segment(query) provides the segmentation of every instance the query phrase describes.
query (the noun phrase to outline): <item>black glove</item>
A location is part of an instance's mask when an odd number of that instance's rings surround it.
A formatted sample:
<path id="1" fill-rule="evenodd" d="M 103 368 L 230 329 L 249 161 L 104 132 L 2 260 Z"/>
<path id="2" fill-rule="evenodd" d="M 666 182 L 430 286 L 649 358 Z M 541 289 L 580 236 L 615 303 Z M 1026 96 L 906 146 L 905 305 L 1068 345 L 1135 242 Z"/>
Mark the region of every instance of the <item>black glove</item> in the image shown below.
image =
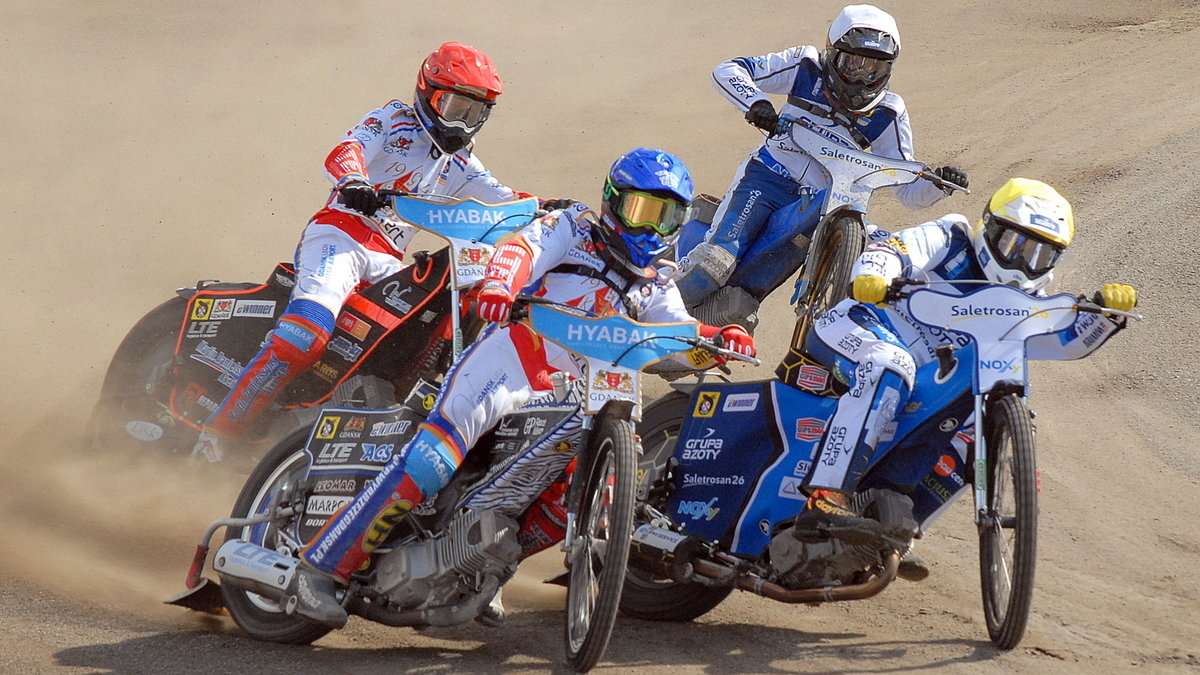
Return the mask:
<path id="1" fill-rule="evenodd" d="M 969 187 L 969 182 L 966 172 L 954 165 L 946 165 L 935 169 L 934 174 L 944 181 L 952 183 L 963 188 Z M 953 194 L 954 190 L 949 188 L 942 188 L 947 195 Z"/>
<path id="2" fill-rule="evenodd" d="M 747 122 L 773 135 L 779 122 L 779 116 L 770 101 L 764 100 L 759 100 L 752 104 L 744 116 Z"/>
<path id="3" fill-rule="evenodd" d="M 575 200 L 567 198 L 559 198 L 557 199 L 548 199 L 543 201 L 541 208 L 542 209 L 548 212 L 568 208 L 573 205 L 579 203 Z"/>
<path id="4" fill-rule="evenodd" d="M 347 207 L 369 216 L 374 214 L 382 206 L 383 202 L 376 192 L 373 186 L 363 181 L 350 181 L 339 187 L 339 201 Z"/>

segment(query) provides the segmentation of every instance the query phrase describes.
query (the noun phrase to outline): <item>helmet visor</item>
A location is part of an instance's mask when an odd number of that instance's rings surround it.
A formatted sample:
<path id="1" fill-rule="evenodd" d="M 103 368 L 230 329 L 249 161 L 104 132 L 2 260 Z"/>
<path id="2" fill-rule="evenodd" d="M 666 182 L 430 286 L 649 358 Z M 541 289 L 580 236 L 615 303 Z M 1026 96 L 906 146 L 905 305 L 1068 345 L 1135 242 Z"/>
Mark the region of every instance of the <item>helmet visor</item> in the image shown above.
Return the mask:
<path id="1" fill-rule="evenodd" d="M 673 199 L 666 198 L 642 191 L 626 190 L 616 190 L 618 198 L 616 202 L 616 211 L 631 233 L 637 234 L 651 230 L 663 236 L 669 236 L 675 233 L 683 223 L 689 211 L 689 207 Z"/>
<path id="2" fill-rule="evenodd" d="M 834 68 L 843 81 L 851 83 L 866 85 L 872 85 L 883 81 L 889 77 L 892 66 L 892 61 L 838 50 L 834 60 Z"/>
<path id="3" fill-rule="evenodd" d="M 478 127 L 488 118 L 493 103 L 456 91 L 438 89 L 430 99 L 430 105 L 447 126 L 461 126 L 468 129 Z"/>
<path id="4" fill-rule="evenodd" d="M 1014 225 L 989 214 L 988 239 L 989 246 L 1001 267 L 1008 269 L 1020 269 L 1031 277 L 1041 276 L 1050 271 L 1058 261 L 1064 251 L 1064 247 L 1033 236 Z"/>

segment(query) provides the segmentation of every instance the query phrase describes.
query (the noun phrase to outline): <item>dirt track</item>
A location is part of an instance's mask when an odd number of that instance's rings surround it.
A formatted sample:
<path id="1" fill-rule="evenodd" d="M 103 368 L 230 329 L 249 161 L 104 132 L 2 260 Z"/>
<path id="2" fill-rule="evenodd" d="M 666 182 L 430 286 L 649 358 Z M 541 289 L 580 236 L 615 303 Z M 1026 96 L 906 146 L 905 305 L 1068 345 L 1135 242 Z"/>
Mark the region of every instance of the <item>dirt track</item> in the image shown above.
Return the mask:
<path id="1" fill-rule="evenodd" d="M 505 592 L 513 617 L 504 628 L 388 629 L 360 621 L 306 649 L 248 641 L 228 621 L 201 618 L 159 603 L 180 589 L 193 545 L 207 522 L 226 513 L 242 478 L 229 471 L 193 471 L 124 454 L 83 456 L 76 443 L 115 344 L 142 313 L 196 279 L 259 280 L 290 254 L 301 227 L 326 194 L 319 164 L 333 142 L 363 113 L 393 97 L 409 100 L 419 60 L 443 40 L 460 39 L 492 54 L 507 90 L 477 149 L 493 173 L 510 184 L 541 195 L 594 200 L 611 159 L 638 144 L 664 147 L 685 157 L 704 192 L 723 193 L 733 169 L 756 142 L 756 135 L 710 86 L 709 70 L 722 59 L 817 42 L 842 3 L 821 0 L 729 15 L 729 3 L 608 3 L 575 10 L 553 2 L 473 3 L 451 15 L 430 2 L 406 3 L 403 11 L 302 9 L 295 3 L 102 3 L 70 1 L 4 9 L 2 139 L 11 188 L 3 223 L 6 294 L 4 308 L 0 525 L 0 672 L 540 672 L 561 662 L 562 592 L 537 582 L 558 568 L 552 554 L 535 559 Z M 675 673 L 960 671 L 965 672 L 1195 671 L 1200 665 L 1200 550 L 1192 515 L 1200 511 L 1200 442 L 1196 363 L 1200 355 L 1194 239 L 1200 208 L 1200 104 L 1196 98 L 1200 4 L 1192 0 L 1060 0 L 1054 3 L 881 2 L 898 17 L 905 48 L 892 83 L 912 110 L 918 160 L 965 166 L 974 191 L 915 214 L 882 197 L 873 216 L 881 224 L 901 227 L 954 210 L 975 217 L 990 192 L 1012 174 L 1048 180 L 1075 203 L 1079 237 L 1054 290 L 1083 292 L 1117 280 L 1137 285 L 1145 318 L 1088 361 L 1034 365 L 1042 484 L 1038 583 L 1029 630 L 1017 649 L 1000 654 L 988 642 L 979 598 L 976 545 L 968 507 L 961 502 L 920 545 L 935 571 L 923 584 L 898 584 L 871 601 L 811 608 L 787 606 L 742 594 L 691 625 L 621 621 L 600 670 Z M 782 355 L 790 330 L 783 293 L 770 301 L 759 348 L 769 361 Z"/>

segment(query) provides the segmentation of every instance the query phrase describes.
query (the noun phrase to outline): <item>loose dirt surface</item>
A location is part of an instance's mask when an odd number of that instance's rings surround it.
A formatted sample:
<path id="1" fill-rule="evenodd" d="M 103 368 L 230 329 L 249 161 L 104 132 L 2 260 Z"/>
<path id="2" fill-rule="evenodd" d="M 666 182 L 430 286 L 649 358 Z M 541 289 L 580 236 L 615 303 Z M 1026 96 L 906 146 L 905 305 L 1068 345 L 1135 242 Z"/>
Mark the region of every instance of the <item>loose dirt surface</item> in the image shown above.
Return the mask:
<path id="1" fill-rule="evenodd" d="M 541 672 L 561 669 L 562 590 L 538 583 L 559 568 L 556 553 L 534 558 L 505 592 L 512 618 L 503 628 L 391 629 L 358 620 L 309 647 L 286 647 L 247 640 L 231 623 L 160 604 L 181 588 L 195 542 L 210 520 L 226 515 L 244 475 L 229 467 L 197 470 L 121 448 L 88 456 L 78 442 L 108 360 L 124 333 L 150 308 L 197 279 L 259 280 L 290 254 L 302 226 L 327 194 L 320 162 L 358 116 L 394 97 L 409 101 L 418 64 L 441 41 L 456 39 L 485 48 L 498 64 L 507 89 L 477 148 L 483 160 L 506 183 L 540 195 L 596 201 L 605 169 L 619 153 L 639 145 L 661 146 L 685 157 L 704 192 L 723 194 L 734 168 L 759 138 L 711 87 L 710 68 L 727 58 L 823 41 L 825 29 L 841 4 L 824 0 L 775 4 L 710 2 L 670 3 L 372 3 L 209 2 L 107 3 L 66 1 L 3 7 L 1 137 L 10 191 L 3 221 L 5 278 L 0 501 L 0 672 L 88 672 Z M 1000 653 L 987 640 L 979 595 L 976 537 L 966 502 L 960 502 L 919 545 L 934 573 L 920 585 L 899 582 L 871 601 L 791 607 L 742 593 L 694 623 L 671 626 L 621 619 L 599 671 L 664 673 L 885 672 L 1194 672 L 1200 664 L 1200 551 L 1194 517 L 1200 510 L 1197 389 L 1196 224 L 1200 209 L 1200 104 L 1198 100 L 1200 5 L 1192 0 L 1061 0 L 1054 3 L 932 0 L 882 3 L 899 18 L 905 48 L 892 83 L 912 111 L 918 159 L 966 167 L 974 190 L 915 214 L 882 197 L 872 217 L 897 228 L 957 210 L 975 218 L 990 193 L 1011 175 L 1042 178 L 1075 204 L 1079 236 L 1055 290 L 1087 293 L 1110 280 L 1135 284 L 1145 318 L 1084 362 L 1034 364 L 1042 494 L 1037 588 L 1027 634 L 1016 649 Z M 790 310 L 782 293 L 769 301 L 759 348 L 770 364 L 739 378 L 768 377 L 790 334 Z"/>

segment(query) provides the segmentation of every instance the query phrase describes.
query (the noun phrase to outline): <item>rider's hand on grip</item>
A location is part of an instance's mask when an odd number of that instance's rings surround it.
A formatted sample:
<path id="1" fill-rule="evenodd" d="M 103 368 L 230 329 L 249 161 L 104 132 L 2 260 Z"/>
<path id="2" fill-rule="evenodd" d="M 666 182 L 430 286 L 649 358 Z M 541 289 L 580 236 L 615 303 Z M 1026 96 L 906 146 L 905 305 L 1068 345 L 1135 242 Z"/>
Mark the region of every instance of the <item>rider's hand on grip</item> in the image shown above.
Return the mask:
<path id="1" fill-rule="evenodd" d="M 1122 311 L 1130 311 L 1137 305 L 1137 297 L 1136 290 L 1130 285 L 1115 283 L 1108 283 L 1103 285 L 1101 290 L 1097 294 L 1096 302 L 1104 307 Z"/>
<path id="2" fill-rule="evenodd" d="M 756 353 L 753 337 L 742 326 L 735 324 L 723 326 L 716 334 L 718 344 L 722 347 L 743 356 L 753 357 Z"/>
<path id="3" fill-rule="evenodd" d="M 548 199 L 543 201 L 540 208 L 548 212 L 567 208 L 579 202 L 575 200 L 567 198 L 559 198 L 557 199 Z"/>
<path id="4" fill-rule="evenodd" d="M 477 296 L 477 313 L 479 317 L 486 321 L 499 323 L 508 320 L 513 306 L 514 296 L 507 286 L 502 283 L 494 281 L 486 281 Z"/>
<path id="5" fill-rule="evenodd" d="M 963 188 L 969 187 L 969 181 L 966 172 L 958 167 L 953 165 L 946 165 L 935 169 L 934 174 L 944 181 L 954 184 Z M 949 188 L 943 188 L 944 192 L 948 195 L 952 194 L 953 190 Z"/>
<path id="6" fill-rule="evenodd" d="M 855 300 L 859 302 L 873 304 L 882 304 L 885 300 L 889 286 L 887 281 L 882 277 L 874 275 L 860 275 L 853 280 L 852 293 Z"/>
<path id="7" fill-rule="evenodd" d="M 384 203 L 371 185 L 362 181 L 349 181 L 338 189 L 340 202 L 347 207 L 369 216 L 374 214 Z"/>
<path id="8" fill-rule="evenodd" d="M 778 124 L 779 117 L 771 102 L 767 100 L 760 100 L 754 102 L 745 114 L 745 119 L 752 125 L 770 133 L 774 133 Z"/>

